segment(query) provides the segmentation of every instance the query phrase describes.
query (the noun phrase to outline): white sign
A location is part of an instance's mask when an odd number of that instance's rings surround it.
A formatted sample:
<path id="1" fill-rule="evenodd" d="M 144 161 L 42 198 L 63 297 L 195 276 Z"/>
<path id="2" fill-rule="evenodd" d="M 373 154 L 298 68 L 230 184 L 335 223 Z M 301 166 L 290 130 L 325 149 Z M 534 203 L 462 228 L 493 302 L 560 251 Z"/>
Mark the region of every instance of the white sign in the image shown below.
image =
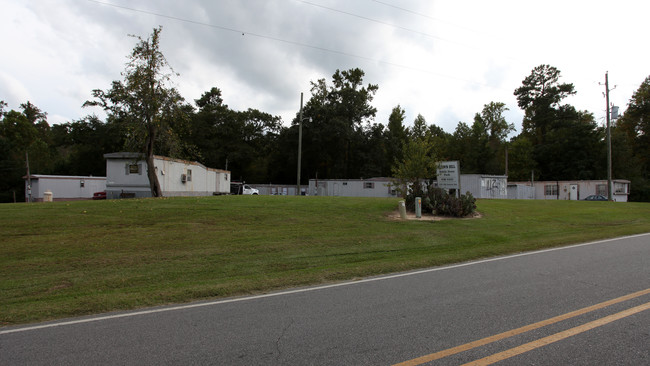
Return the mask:
<path id="1" fill-rule="evenodd" d="M 437 169 L 437 182 L 439 188 L 448 189 L 460 189 L 460 166 L 459 161 L 447 161 L 445 162 L 439 162 Z"/>

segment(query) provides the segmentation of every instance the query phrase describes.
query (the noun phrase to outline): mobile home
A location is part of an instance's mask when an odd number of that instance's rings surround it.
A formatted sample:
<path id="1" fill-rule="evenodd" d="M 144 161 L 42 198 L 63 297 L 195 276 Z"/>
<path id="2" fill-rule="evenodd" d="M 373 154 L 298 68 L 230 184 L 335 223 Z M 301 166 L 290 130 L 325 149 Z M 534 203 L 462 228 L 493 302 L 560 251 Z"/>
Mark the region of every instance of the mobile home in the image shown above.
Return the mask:
<path id="1" fill-rule="evenodd" d="M 607 184 L 607 180 L 568 180 L 566 181 L 538 181 L 531 184 L 531 182 L 513 182 L 512 184 L 531 187 L 533 191 L 533 199 L 575 200 L 582 200 L 591 195 L 597 195 L 608 196 Z M 612 197 L 614 201 L 621 202 L 627 202 L 630 191 L 630 180 L 617 179 L 612 181 Z"/>
<path id="2" fill-rule="evenodd" d="M 31 198 L 33 202 L 40 202 L 50 199 L 56 201 L 86 200 L 92 199 L 94 193 L 106 190 L 106 177 L 80 176 L 42 175 L 36 174 L 23 177 L 25 180 L 25 190 L 26 194 L 25 201 L 29 201 L 30 187 L 29 185 L 31 181 Z"/>
<path id="3" fill-rule="evenodd" d="M 154 168 L 159 180 L 163 196 L 208 196 L 218 194 L 228 194 L 230 189 L 231 172 L 224 170 L 208 168 L 199 163 L 159 156 L 154 156 Z M 142 154 L 129 152 L 117 152 L 103 155 L 106 159 L 107 169 L 106 186 L 107 198 L 151 197 L 151 194 L 146 162 Z"/>

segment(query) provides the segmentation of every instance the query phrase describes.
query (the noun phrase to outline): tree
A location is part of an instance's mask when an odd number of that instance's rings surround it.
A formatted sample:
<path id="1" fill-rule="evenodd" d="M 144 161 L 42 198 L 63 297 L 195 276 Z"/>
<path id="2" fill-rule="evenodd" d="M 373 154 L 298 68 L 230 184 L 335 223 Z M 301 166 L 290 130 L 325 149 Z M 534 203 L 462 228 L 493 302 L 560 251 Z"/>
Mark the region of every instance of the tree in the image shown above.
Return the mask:
<path id="1" fill-rule="evenodd" d="M 384 125 L 380 123 L 375 123 L 369 128 L 364 130 L 359 154 L 365 163 L 361 166 L 359 171 L 360 177 L 381 177 L 389 176 L 391 172 L 390 167 L 390 161 L 387 152 L 387 144 L 386 133 Z"/>
<path id="2" fill-rule="evenodd" d="M 629 200 L 640 201 L 650 201 L 650 76 L 648 76 L 635 92 L 628 103 L 628 107 L 623 115 L 617 122 L 612 132 L 612 153 L 614 162 L 613 167 L 616 176 L 631 179 L 633 188 Z"/>
<path id="3" fill-rule="evenodd" d="M 184 119 L 187 110 L 184 106 L 184 101 L 175 88 L 169 85 L 173 71 L 160 49 L 160 35 L 162 27 L 155 28 L 147 40 L 135 35 L 138 41 L 131 54 L 123 73 L 124 81 L 114 81 L 111 88 L 107 91 L 93 90 L 94 101 L 88 101 L 83 105 L 98 106 L 104 108 L 114 122 L 122 124 L 128 137 L 127 143 L 145 155 L 152 197 L 162 196 L 160 185 L 154 166 L 153 155 L 160 138 L 169 138 L 172 142 L 175 138 L 174 131 L 171 126 L 180 119 Z"/>
<path id="4" fill-rule="evenodd" d="M 429 140 L 425 138 L 410 139 L 404 146 L 403 151 L 403 159 L 395 164 L 393 170 L 393 175 L 396 179 L 395 184 L 401 192 L 403 197 L 411 196 L 422 196 L 424 192 L 423 180 L 428 179 L 432 179 L 436 173 L 436 159 L 432 154 L 432 146 Z"/>
<path id="5" fill-rule="evenodd" d="M 477 173 L 500 174 L 504 174 L 505 170 L 504 162 L 505 158 L 505 145 L 506 139 L 509 133 L 515 130 L 513 124 L 506 121 L 503 113 L 508 110 L 504 103 L 496 102 L 491 102 L 485 105 L 481 113 L 476 113 L 472 127 L 472 157 Z"/>
<path id="6" fill-rule="evenodd" d="M 460 163 L 462 173 L 475 173 L 476 167 L 472 153 L 473 145 L 473 130 L 470 126 L 463 122 L 459 122 L 449 140 L 450 140 L 449 147 L 447 153 L 451 160 L 458 160 Z"/>
<path id="7" fill-rule="evenodd" d="M 602 179 L 605 175 L 604 163 L 605 159 L 604 141 L 602 133 L 598 128 L 591 113 L 584 111 L 577 111 L 573 106 L 560 104 L 563 99 L 576 93 L 572 84 L 559 84 L 560 71 L 548 65 L 542 65 L 535 68 L 523 81 L 523 85 L 515 90 L 519 107 L 525 111 L 522 134 L 533 144 L 533 156 L 539 173 L 538 178 L 545 180 L 580 179 Z"/>
<path id="8" fill-rule="evenodd" d="M 388 172 L 390 172 L 393 162 L 402 158 L 402 148 L 407 138 L 407 132 L 404 126 L 405 116 L 405 110 L 398 104 L 392 111 L 389 117 L 387 128 L 385 135 L 386 143 L 386 150 L 388 166 Z"/>
<path id="9" fill-rule="evenodd" d="M 434 124 L 430 124 L 428 131 L 428 135 L 430 136 L 433 151 L 432 154 L 442 161 L 447 160 L 454 160 L 451 155 L 450 151 L 450 147 L 452 135 L 444 130 L 440 127 Z"/>
<path id="10" fill-rule="evenodd" d="M 547 131 L 551 128 L 556 118 L 556 109 L 564 98 L 575 93 L 573 84 L 559 84 L 560 72 L 557 68 L 547 65 L 541 65 L 534 68 L 529 76 L 522 81 L 523 85 L 515 90 L 514 95 L 517 97 L 518 105 L 525 113 L 522 132 L 527 134 L 537 144 L 544 144 Z"/>
<path id="11" fill-rule="evenodd" d="M 192 115 L 189 137 L 200 152 L 199 160 L 208 167 L 219 167 L 227 165 L 229 144 L 234 143 L 229 123 L 232 119 L 232 112 L 224 102 L 222 96 L 222 92 L 218 87 L 213 87 L 208 91 L 203 93 L 201 97 L 194 101 L 199 110 Z"/>
<path id="12" fill-rule="evenodd" d="M 485 127 L 491 141 L 500 142 L 505 142 L 509 133 L 515 131 L 514 123 L 508 123 L 503 115 L 504 112 L 509 110 L 504 103 L 498 102 L 491 102 L 484 105 L 484 107 L 480 114 L 477 114 L 477 117 Z"/>
<path id="13" fill-rule="evenodd" d="M 508 154 L 509 158 L 508 176 L 508 180 L 513 181 L 526 181 L 530 179 L 534 171 L 537 170 L 537 165 L 534 158 L 534 147 L 529 138 L 522 134 L 520 134 L 512 139 L 509 144 Z"/>
<path id="14" fill-rule="evenodd" d="M 408 134 L 410 139 L 429 139 L 428 132 L 428 127 L 425 118 L 421 114 L 417 114 L 419 115 L 415 118 L 413 127 Z"/>
<path id="15" fill-rule="evenodd" d="M 124 137 L 119 125 L 112 123 L 103 123 L 97 116 L 91 115 L 78 120 L 62 124 L 53 125 L 51 130 L 52 134 L 52 146 L 56 149 L 59 156 L 56 166 L 56 174 L 106 176 L 106 165 L 103 155 L 109 152 L 119 151 L 124 145 Z"/>
<path id="16" fill-rule="evenodd" d="M 233 111 L 224 103 L 221 90 L 215 86 L 202 95 L 200 99 L 194 100 L 199 110 L 192 117 L 191 129 L 189 136 L 201 154 L 199 160 L 209 167 L 223 167 L 227 165 L 235 178 L 259 182 L 266 182 L 273 173 L 271 168 L 276 154 L 274 150 L 277 143 L 278 136 L 282 130 L 281 118 L 255 109 L 249 109 L 245 111 Z M 286 165 L 286 160 L 281 163 Z"/>
<path id="17" fill-rule="evenodd" d="M 634 153 L 641 158 L 641 162 L 643 165 L 644 174 L 650 173 L 650 76 L 648 76 L 635 92 L 628 103 L 628 106 L 624 114 L 617 124 L 623 129 L 635 148 Z"/>
<path id="18" fill-rule="evenodd" d="M 324 78 L 311 83 L 312 87 L 311 91 L 312 95 L 303 108 L 303 118 L 312 118 L 303 121 L 303 150 L 302 155 L 304 171 L 310 176 L 318 176 L 324 178 L 358 178 L 367 163 L 361 153 L 369 132 L 373 128 L 370 124 L 376 113 L 376 109 L 371 103 L 378 88 L 377 85 L 369 84 L 363 87 L 363 80 L 364 72 L 359 68 L 343 71 L 337 70 L 332 77 L 332 86 L 328 85 Z M 293 130 L 298 128 L 298 116 L 293 122 L 287 134 L 294 134 Z M 290 147 L 294 152 L 296 147 Z"/>
<path id="19" fill-rule="evenodd" d="M 21 104 L 22 112 L 13 110 L 5 111 L 6 103 L 0 102 L 0 143 L 0 201 L 5 202 L 13 201 L 13 192 L 17 192 L 17 196 L 23 196 L 24 188 L 23 177 L 26 171 L 25 159 L 28 152 L 31 172 L 39 174 L 52 174 L 57 160 L 56 152 L 50 144 L 51 139 L 50 128 L 46 118 L 46 114 L 29 102 Z"/>

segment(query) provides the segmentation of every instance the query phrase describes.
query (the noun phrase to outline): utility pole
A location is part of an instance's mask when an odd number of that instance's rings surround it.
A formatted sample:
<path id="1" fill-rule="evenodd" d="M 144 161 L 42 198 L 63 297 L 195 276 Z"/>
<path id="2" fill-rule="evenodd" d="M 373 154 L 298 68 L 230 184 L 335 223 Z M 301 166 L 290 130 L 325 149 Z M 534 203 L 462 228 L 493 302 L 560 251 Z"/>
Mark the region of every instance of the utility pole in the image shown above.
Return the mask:
<path id="1" fill-rule="evenodd" d="M 31 177 L 29 163 L 28 153 L 27 151 L 25 152 L 26 158 L 27 178 L 28 179 L 27 190 L 27 197 L 28 201 L 27 202 L 31 203 L 32 201 L 31 179 Z"/>
<path id="2" fill-rule="evenodd" d="M 609 92 L 610 92 L 608 80 L 608 72 L 606 72 L 605 77 L 605 87 L 606 109 L 606 127 L 607 149 L 607 171 L 608 201 L 613 201 L 612 188 L 612 155 L 611 140 L 610 113 Z M 615 87 L 611 89 L 612 91 Z"/>
<path id="3" fill-rule="evenodd" d="M 505 176 L 508 176 L 508 146 L 506 142 L 505 149 Z"/>
<path id="4" fill-rule="evenodd" d="M 302 130 L 303 108 L 303 94 L 301 91 L 300 101 L 299 124 L 299 133 L 298 152 L 297 175 L 297 191 L 296 195 L 301 195 L 301 160 L 302 138 Z"/>

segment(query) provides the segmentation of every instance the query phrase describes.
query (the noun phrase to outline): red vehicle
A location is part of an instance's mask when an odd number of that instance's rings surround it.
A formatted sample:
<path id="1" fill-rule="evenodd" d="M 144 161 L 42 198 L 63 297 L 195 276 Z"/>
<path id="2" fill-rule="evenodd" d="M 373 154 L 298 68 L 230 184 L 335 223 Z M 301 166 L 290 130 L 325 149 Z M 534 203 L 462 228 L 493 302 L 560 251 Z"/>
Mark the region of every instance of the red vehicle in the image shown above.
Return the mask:
<path id="1" fill-rule="evenodd" d="M 93 200 L 102 200 L 107 198 L 106 191 L 102 191 L 100 192 L 95 192 L 93 195 Z"/>

